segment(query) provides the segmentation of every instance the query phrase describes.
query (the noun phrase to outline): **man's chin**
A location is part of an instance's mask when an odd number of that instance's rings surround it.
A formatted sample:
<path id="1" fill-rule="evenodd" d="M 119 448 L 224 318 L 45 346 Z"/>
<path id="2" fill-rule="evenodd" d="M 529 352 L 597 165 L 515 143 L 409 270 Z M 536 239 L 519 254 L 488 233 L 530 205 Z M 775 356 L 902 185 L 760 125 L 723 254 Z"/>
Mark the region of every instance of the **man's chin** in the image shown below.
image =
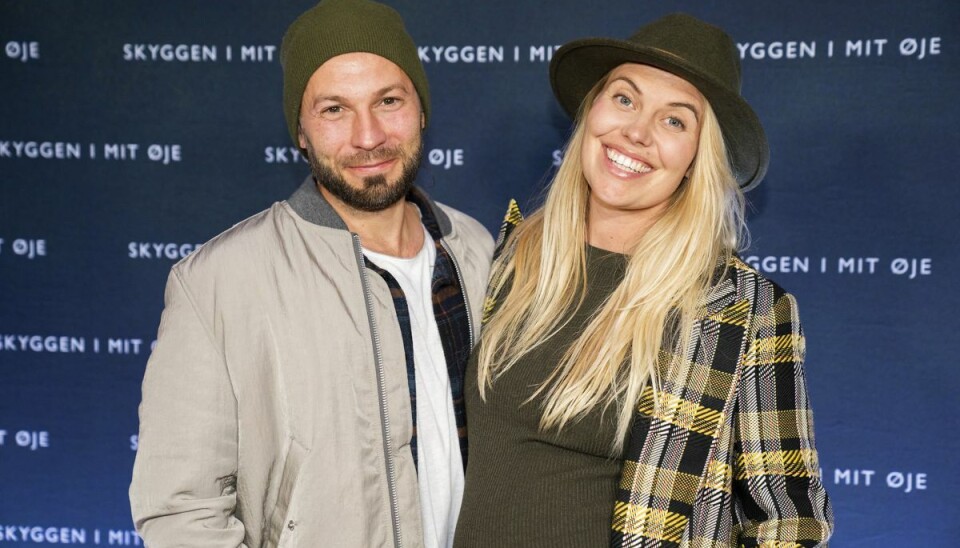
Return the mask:
<path id="1" fill-rule="evenodd" d="M 340 166 L 334 168 L 317 161 L 314 154 L 308 155 L 315 180 L 327 193 L 346 206 L 359 211 L 372 212 L 382 211 L 402 200 L 414 185 L 420 159 L 419 152 L 411 158 L 399 157 L 400 161 L 385 173 L 363 177 L 359 177 L 348 169 Z"/>
<path id="2" fill-rule="evenodd" d="M 318 179 L 322 187 L 331 195 L 344 204 L 354 209 L 369 212 L 375 212 L 384 210 L 402 200 L 409 190 L 410 185 L 404 186 L 400 180 L 387 181 L 384 176 L 372 176 L 353 182 L 343 179 L 336 180 L 324 179 Z"/>

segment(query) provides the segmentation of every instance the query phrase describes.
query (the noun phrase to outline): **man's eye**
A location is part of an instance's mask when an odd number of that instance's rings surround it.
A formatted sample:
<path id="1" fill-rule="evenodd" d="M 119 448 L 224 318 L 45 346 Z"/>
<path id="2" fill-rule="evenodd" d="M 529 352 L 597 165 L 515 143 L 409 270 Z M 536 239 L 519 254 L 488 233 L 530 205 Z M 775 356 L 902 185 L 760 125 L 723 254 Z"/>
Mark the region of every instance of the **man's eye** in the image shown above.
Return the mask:
<path id="1" fill-rule="evenodd" d="M 342 112 L 342 107 L 340 106 L 332 106 L 325 108 L 322 112 L 326 114 L 338 114 Z"/>

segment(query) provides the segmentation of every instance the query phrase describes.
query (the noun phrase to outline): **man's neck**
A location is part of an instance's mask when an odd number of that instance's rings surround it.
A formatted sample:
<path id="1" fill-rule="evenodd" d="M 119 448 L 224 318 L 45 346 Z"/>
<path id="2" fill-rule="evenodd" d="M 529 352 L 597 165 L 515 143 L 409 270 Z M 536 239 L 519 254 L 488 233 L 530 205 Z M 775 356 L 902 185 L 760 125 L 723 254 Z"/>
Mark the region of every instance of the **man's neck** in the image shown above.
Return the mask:
<path id="1" fill-rule="evenodd" d="M 385 209 L 374 212 L 359 210 L 348 205 L 329 192 L 326 188 L 318 184 L 317 186 L 322 195 L 344 221 L 350 231 L 355 233 L 360 237 L 361 245 L 367 250 L 386 255 L 403 258 L 412 258 L 420 251 L 424 242 L 423 231 L 419 213 L 415 205 L 403 199 Z"/>

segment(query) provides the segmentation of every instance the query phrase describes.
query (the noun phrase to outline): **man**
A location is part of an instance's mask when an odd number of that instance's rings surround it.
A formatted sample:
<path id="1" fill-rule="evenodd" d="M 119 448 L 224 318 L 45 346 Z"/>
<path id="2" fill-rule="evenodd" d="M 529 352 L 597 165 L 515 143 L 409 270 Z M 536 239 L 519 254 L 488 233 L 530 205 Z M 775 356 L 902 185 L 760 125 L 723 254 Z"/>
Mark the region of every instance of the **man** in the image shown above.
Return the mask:
<path id="1" fill-rule="evenodd" d="M 281 50 L 284 79 L 284 109 L 291 136 L 309 159 L 312 175 L 290 198 L 222 233 L 171 269 L 157 344 L 144 375 L 139 448 L 130 493 L 136 527 L 149 546 L 450 546 L 459 507 L 466 453 L 462 390 L 463 370 L 477 331 L 493 241 L 481 224 L 459 212 L 432 202 L 414 185 L 429 108 L 428 84 L 415 47 L 396 11 L 368 0 L 325 0 L 299 17 L 286 32 Z"/>

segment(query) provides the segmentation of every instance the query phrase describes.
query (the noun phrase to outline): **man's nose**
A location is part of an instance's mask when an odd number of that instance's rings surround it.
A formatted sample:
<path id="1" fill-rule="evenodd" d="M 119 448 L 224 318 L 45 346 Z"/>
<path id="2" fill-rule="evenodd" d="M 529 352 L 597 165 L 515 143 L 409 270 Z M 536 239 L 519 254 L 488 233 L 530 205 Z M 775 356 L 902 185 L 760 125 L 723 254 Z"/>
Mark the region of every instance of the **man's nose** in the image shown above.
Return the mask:
<path id="1" fill-rule="evenodd" d="M 356 148 L 366 150 L 372 150 L 382 145 L 386 139 L 386 134 L 383 128 L 382 122 L 375 113 L 368 111 L 359 111 L 354 121 L 352 136 L 352 145 Z"/>

